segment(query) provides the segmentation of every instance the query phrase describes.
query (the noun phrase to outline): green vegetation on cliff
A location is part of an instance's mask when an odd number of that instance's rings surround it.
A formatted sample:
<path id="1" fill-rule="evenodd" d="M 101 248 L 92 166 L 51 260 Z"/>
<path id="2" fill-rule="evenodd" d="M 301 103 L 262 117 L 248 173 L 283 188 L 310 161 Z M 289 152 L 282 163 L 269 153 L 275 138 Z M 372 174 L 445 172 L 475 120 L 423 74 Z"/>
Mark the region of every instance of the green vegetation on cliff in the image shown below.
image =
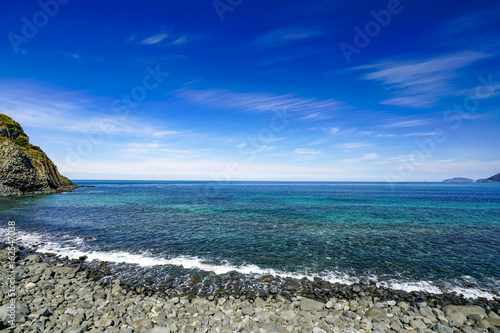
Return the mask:
<path id="1" fill-rule="evenodd" d="M 11 118 L 8 116 L 4 114 L 0 114 L 0 126 L 3 126 L 7 127 L 10 132 L 18 131 L 19 132 L 23 135 L 26 136 L 21 126 Z"/>
<path id="2" fill-rule="evenodd" d="M 0 114 L 0 196 L 4 196 L 30 194 L 44 194 L 55 193 L 74 189 L 76 186 L 68 179 L 60 174 L 55 166 L 47 155 L 43 152 L 41 148 L 30 143 L 29 138 L 20 125 L 11 118 L 3 114 Z"/>
<path id="3" fill-rule="evenodd" d="M 0 127 L 5 126 L 10 134 L 11 138 L 16 145 L 23 151 L 36 158 L 43 159 L 45 158 L 45 155 L 41 149 L 41 148 L 30 143 L 29 142 L 29 138 L 24 131 L 20 125 L 20 124 L 15 121 L 11 118 L 4 114 L 0 114 Z"/>

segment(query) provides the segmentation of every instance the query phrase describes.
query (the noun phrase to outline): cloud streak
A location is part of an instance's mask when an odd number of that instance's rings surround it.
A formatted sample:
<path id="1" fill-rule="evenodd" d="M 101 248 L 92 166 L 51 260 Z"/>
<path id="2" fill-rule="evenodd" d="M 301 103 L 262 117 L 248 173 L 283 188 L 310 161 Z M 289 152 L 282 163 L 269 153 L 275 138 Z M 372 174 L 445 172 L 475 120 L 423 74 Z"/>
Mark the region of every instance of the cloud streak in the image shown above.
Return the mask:
<path id="1" fill-rule="evenodd" d="M 356 68 L 363 70 L 368 70 L 372 71 L 361 78 L 367 80 L 373 80 L 379 82 L 387 89 L 393 91 L 396 96 L 392 98 L 382 101 L 382 104 L 416 108 L 428 108 L 436 105 L 437 101 L 442 97 L 452 95 L 454 91 L 453 80 L 460 75 L 459 70 L 479 60 L 491 56 L 482 52 L 465 51 L 457 53 L 424 59 L 401 61 L 388 61 L 372 65 Z"/>
<path id="2" fill-rule="evenodd" d="M 166 33 L 161 33 L 147 38 L 141 41 L 142 44 L 147 45 L 151 45 L 159 43 L 165 39 L 169 37 L 168 36 Z"/>
<path id="3" fill-rule="evenodd" d="M 331 117 L 334 113 L 345 110 L 349 108 L 345 103 L 337 101 L 331 99 L 323 100 L 312 98 L 307 98 L 297 97 L 292 94 L 280 95 L 256 92 L 242 93 L 216 89 L 196 90 L 185 88 L 176 92 L 176 94 L 187 101 L 206 106 L 224 109 L 234 109 L 246 112 L 255 113 L 264 113 L 285 108 L 290 112 L 294 112 L 302 115 L 302 120 L 307 120 L 326 119 Z"/>
<path id="4" fill-rule="evenodd" d="M 253 41 L 253 44 L 263 47 L 268 48 L 281 46 L 290 43 L 313 38 L 322 35 L 323 31 L 313 28 L 307 28 L 289 27 L 275 30 L 265 34 Z"/>

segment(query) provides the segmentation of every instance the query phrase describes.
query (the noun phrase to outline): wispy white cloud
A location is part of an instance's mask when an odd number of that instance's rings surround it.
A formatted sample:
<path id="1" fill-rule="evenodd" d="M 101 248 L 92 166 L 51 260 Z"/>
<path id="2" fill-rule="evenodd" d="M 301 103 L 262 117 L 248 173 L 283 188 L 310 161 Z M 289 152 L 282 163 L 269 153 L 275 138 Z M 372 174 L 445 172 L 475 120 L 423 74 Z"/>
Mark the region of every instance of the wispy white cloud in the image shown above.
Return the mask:
<path id="1" fill-rule="evenodd" d="M 382 101 L 382 104 L 386 104 L 393 105 L 416 108 L 426 108 L 434 106 L 439 99 L 444 96 L 449 96 L 454 94 L 454 89 L 453 80 L 460 76 L 459 70 L 471 64 L 476 61 L 489 57 L 490 55 L 482 52 L 465 51 L 431 58 L 401 61 L 388 61 L 372 65 L 357 67 L 357 69 L 372 71 L 362 77 L 366 80 L 374 80 L 379 82 L 388 89 L 394 91 L 395 97 Z"/>
<path id="2" fill-rule="evenodd" d="M 177 45 L 179 45 L 184 44 L 188 42 L 187 35 L 184 35 L 178 38 L 174 41 L 173 40 L 172 44 Z"/>
<path id="3" fill-rule="evenodd" d="M 316 155 L 321 153 L 320 151 L 312 149 L 305 149 L 299 148 L 294 150 L 294 153 L 301 155 Z"/>
<path id="4" fill-rule="evenodd" d="M 347 159 L 342 160 L 342 162 L 351 163 L 357 163 L 368 160 L 374 159 L 378 157 L 379 156 L 375 153 L 366 153 L 368 154 L 363 154 L 363 156 L 357 158 Z"/>
<path id="5" fill-rule="evenodd" d="M 350 143 L 340 144 L 336 145 L 337 148 L 346 149 L 352 149 L 366 147 L 372 146 L 375 145 L 371 143 L 357 142 L 352 142 Z"/>
<path id="6" fill-rule="evenodd" d="M 8 82 L 10 83 L 0 83 L 0 113 L 4 113 L 12 117 L 24 126 L 28 127 L 50 129 L 57 132 L 80 133 L 100 133 L 106 135 L 119 135 L 124 134 L 132 136 L 151 136 L 161 137 L 167 135 L 182 134 L 178 131 L 166 130 L 152 126 L 131 116 L 123 117 L 112 112 L 111 107 L 113 99 L 100 97 L 87 96 L 81 92 L 69 91 L 46 87 L 34 84 Z M 103 105 L 110 108 L 103 110 Z"/>
<path id="7" fill-rule="evenodd" d="M 413 119 L 409 120 L 403 119 L 394 119 L 382 126 L 387 129 L 395 128 L 399 128 L 414 127 L 426 125 L 432 122 L 428 119 Z"/>
<path id="8" fill-rule="evenodd" d="M 425 160 L 431 158 L 431 155 L 417 154 L 419 155 L 410 154 L 406 154 L 408 155 L 401 155 L 394 157 L 387 158 L 387 160 L 394 161 L 396 161 L 400 163 L 405 162 L 416 162 L 420 163 Z"/>
<path id="9" fill-rule="evenodd" d="M 142 44 L 149 45 L 155 44 L 159 43 L 165 39 L 168 38 L 168 34 L 164 33 L 159 33 L 159 34 L 151 36 L 141 41 Z"/>
<path id="10" fill-rule="evenodd" d="M 195 154 L 190 150 L 175 149 L 171 148 L 166 145 L 158 143 L 141 143 L 131 142 L 126 144 L 125 148 L 120 151 L 126 153 L 149 155 L 153 153 L 156 155 L 159 154 L 171 154 L 176 155 L 176 157 Z"/>
<path id="11" fill-rule="evenodd" d="M 162 138 L 160 137 L 162 137 L 174 135 L 180 134 L 183 132 L 177 131 L 156 131 L 158 132 L 153 132 L 151 135 L 154 137 Z"/>
<path id="12" fill-rule="evenodd" d="M 412 133 L 405 134 L 402 136 L 432 136 L 437 135 L 440 133 L 434 132 L 414 132 Z"/>
<path id="13" fill-rule="evenodd" d="M 271 47 L 275 47 L 301 40 L 313 38 L 323 34 L 323 31 L 313 28 L 304 28 L 291 27 L 287 28 L 284 28 L 272 31 L 263 35 L 257 39 L 253 41 L 253 44 L 268 48 Z"/>
<path id="14" fill-rule="evenodd" d="M 325 119 L 330 117 L 336 112 L 342 111 L 350 108 L 344 103 L 330 99 L 326 100 L 321 100 L 313 98 L 307 98 L 297 97 L 292 94 L 280 95 L 256 92 L 242 93 L 216 89 L 196 90 L 188 88 L 184 88 L 176 91 L 176 94 L 187 101 L 212 107 L 228 109 L 234 109 L 247 112 L 259 113 L 272 112 L 278 110 L 285 109 L 289 112 L 293 112 L 303 116 L 300 120 L 308 120 Z"/>

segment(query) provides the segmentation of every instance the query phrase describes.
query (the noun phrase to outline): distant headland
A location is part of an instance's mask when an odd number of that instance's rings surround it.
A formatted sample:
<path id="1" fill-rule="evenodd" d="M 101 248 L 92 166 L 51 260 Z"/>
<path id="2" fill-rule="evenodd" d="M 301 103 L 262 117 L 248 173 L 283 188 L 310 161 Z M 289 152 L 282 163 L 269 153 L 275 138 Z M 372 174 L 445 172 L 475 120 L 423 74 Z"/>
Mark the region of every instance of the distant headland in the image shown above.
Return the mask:
<path id="1" fill-rule="evenodd" d="M 41 148 L 30 143 L 29 138 L 20 125 L 7 115 L 0 114 L 0 196 L 8 196 L 57 193 L 72 190 L 78 186 L 74 184 L 67 178 L 61 175 L 58 171 L 56 166 L 41 149 Z"/>
<path id="2" fill-rule="evenodd" d="M 493 183 L 500 182 L 500 173 L 497 174 L 489 178 L 474 180 L 469 178 L 459 177 L 444 180 L 443 182 L 448 183 L 469 183 L 473 182 L 482 183 Z"/>

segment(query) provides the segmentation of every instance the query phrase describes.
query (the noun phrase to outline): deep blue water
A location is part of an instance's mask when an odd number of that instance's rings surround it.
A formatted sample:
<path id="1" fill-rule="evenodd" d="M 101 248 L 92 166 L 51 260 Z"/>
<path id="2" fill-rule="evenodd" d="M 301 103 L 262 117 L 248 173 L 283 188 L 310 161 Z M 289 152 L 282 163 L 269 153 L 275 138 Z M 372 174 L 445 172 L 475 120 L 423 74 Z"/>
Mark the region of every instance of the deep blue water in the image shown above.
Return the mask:
<path id="1" fill-rule="evenodd" d="M 16 221 L 20 242 L 38 244 L 40 250 L 77 257 L 83 253 L 95 258 L 119 262 L 137 263 L 155 270 L 156 274 L 170 272 L 173 266 L 225 273 L 234 269 L 243 274 L 270 273 L 298 276 L 319 276 L 332 281 L 352 282 L 361 277 L 377 280 L 380 284 L 408 290 L 418 289 L 438 292 L 441 287 L 474 295 L 479 291 L 465 288 L 471 284 L 485 291 L 500 291 L 500 184 L 383 183 L 194 182 L 76 181 L 83 185 L 96 185 L 96 188 L 80 188 L 71 193 L 44 196 L 0 198 L 0 220 L 6 227 L 9 220 Z"/>

